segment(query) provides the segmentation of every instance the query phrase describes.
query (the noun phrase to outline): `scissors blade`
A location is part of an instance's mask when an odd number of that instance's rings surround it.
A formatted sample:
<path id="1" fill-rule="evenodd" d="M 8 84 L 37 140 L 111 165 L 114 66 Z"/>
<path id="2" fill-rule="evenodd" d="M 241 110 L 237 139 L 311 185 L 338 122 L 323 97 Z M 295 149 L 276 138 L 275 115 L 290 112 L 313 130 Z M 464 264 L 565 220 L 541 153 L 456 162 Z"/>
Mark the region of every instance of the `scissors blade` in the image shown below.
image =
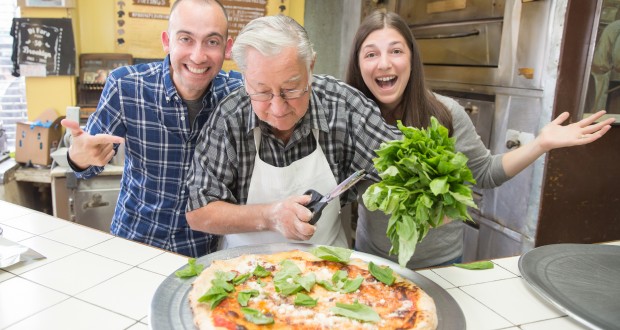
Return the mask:
<path id="1" fill-rule="evenodd" d="M 322 202 L 328 202 L 340 195 L 349 189 L 362 179 L 365 177 L 366 172 L 362 169 L 353 173 L 353 174 L 343 181 L 321 199 Z"/>

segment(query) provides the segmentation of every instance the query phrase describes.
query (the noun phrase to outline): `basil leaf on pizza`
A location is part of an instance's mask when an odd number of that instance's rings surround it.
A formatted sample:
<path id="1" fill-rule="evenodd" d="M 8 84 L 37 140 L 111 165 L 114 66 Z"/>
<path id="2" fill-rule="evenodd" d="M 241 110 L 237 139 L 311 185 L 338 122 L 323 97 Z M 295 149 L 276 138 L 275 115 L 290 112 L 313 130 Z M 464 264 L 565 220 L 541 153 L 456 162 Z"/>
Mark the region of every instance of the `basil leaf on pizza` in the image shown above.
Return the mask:
<path id="1" fill-rule="evenodd" d="M 219 287 L 223 289 L 227 292 L 230 292 L 234 290 L 234 285 L 220 278 L 215 278 L 217 279 L 212 280 L 213 285 L 217 287 Z"/>
<path id="2" fill-rule="evenodd" d="M 316 277 L 314 273 L 310 273 L 306 275 L 299 277 L 297 277 L 294 281 L 303 287 L 305 291 L 310 292 L 312 288 L 316 283 Z"/>
<path id="3" fill-rule="evenodd" d="M 295 298 L 294 303 L 294 305 L 301 306 L 309 307 L 313 307 L 317 305 L 317 303 L 318 299 L 314 299 L 308 295 L 307 295 L 303 293 L 298 293 Z"/>
<path id="4" fill-rule="evenodd" d="M 250 298 L 255 297 L 259 295 L 259 291 L 257 290 L 244 290 L 239 292 L 237 296 L 237 300 L 241 306 L 247 306 L 247 304 Z"/>
<path id="5" fill-rule="evenodd" d="M 368 267 L 370 272 L 376 279 L 389 286 L 393 284 L 395 280 L 394 276 L 393 275 L 393 270 L 388 266 L 382 267 L 378 266 L 372 262 L 370 262 Z"/>
<path id="6" fill-rule="evenodd" d="M 285 259 L 280 263 L 282 267 L 281 267 L 280 271 L 275 274 L 274 277 L 274 281 L 282 281 L 295 276 L 301 273 L 301 271 L 299 267 L 293 262 L 291 260 Z"/>
<path id="7" fill-rule="evenodd" d="M 232 282 L 234 285 L 238 285 L 246 281 L 252 274 L 250 273 L 244 273 L 246 274 L 239 275 L 234 278 L 233 278 Z"/>
<path id="8" fill-rule="evenodd" d="M 207 292 L 198 299 L 199 302 L 206 303 L 210 305 L 208 306 L 212 309 L 218 305 L 222 300 L 228 297 L 228 292 L 224 289 L 220 287 L 216 286 L 212 286 Z"/>
<path id="9" fill-rule="evenodd" d="M 360 276 L 358 276 L 358 277 L 352 280 L 350 279 L 346 279 L 343 284 L 339 291 L 343 293 L 350 293 L 355 291 L 358 290 L 364 279 Z"/>
<path id="10" fill-rule="evenodd" d="M 226 272 L 222 271 L 219 271 L 215 273 L 216 279 L 221 280 L 227 282 L 232 281 L 237 275 L 235 272 L 227 271 Z"/>
<path id="11" fill-rule="evenodd" d="M 313 248 L 310 252 L 315 255 L 315 256 L 324 260 L 332 261 L 336 262 L 347 263 L 350 259 L 350 257 L 353 251 L 352 250 L 338 247 L 324 246 L 318 246 L 320 247 Z"/>
<path id="12" fill-rule="evenodd" d="M 366 322 L 376 322 L 380 321 L 379 315 L 370 307 L 366 305 L 361 304 L 356 301 L 352 304 L 336 303 L 336 306 L 329 309 L 337 315 L 340 315 Z"/>
<path id="13" fill-rule="evenodd" d="M 347 293 L 353 292 L 357 290 L 363 281 L 363 278 L 359 276 L 352 280 L 348 278 L 348 273 L 342 270 L 338 270 L 332 277 L 332 282 L 321 281 L 319 284 L 323 285 L 327 290 L 336 292 Z"/>
<path id="14" fill-rule="evenodd" d="M 266 277 L 271 275 L 271 272 L 266 270 L 265 268 L 260 265 L 257 265 L 252 273 L 254 275 L 258 277 Z"/>
<path id="15" fill-rule="evenodd" d="M 265 315 L 260 311 L 259 310 L 245 307 L 244 306 L 241 310 L 245 318 L 252 323 L 261 325 L 272 324 L 274 323 L 274 319 Z"/>
<path id="16" fill-rule="evenodd" d="M 273 281 L 276 291 L 281 294 L 286 296 L 294 294 L 302 290 L 303 286 L 296 282 L 295 280 L 301 272 L 298 266 L 293 262 L 289 260 L 284 260 L 280 263 L 282 267 L 281 270 L 274 275 Z"/>
<path id="17" fill-rule="evenodd" d="M 338 261 L 327 260 L 310 253 L 297 250 L 265 254 L 248 254 L 226 260 L 214 260 L 193 282 L 189 295 L 189 304 L 192 311 L 194 323 L 198 329 L 261 329 L 267 325 L 270 329 L 356 329 L 360 328 L 395 329 L 437 329 L 437 315 L 433 299 L 415 284 L 389 269 L 370 264 L 329 249 L 320 249 L 320 255 Z M 379 277 L 392 284 L 387 285 Z"/>

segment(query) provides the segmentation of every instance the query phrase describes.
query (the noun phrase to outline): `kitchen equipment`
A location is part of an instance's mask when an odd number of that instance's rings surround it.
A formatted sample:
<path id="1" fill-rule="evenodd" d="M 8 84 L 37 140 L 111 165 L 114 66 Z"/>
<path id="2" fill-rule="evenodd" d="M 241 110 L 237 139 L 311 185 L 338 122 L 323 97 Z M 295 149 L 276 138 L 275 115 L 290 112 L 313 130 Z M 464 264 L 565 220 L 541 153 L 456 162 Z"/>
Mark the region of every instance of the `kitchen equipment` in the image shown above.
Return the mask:
<path id="1" fill-rule="evenodd" d="M 303 195 L 311 195 L 311 201 L 305 206 L 313 212 L 313 218 L 308 222 L 313 225 L 320 219 L 322 211 L 327 205 L 331 201 L 336 197 L 340 195 L 347 190 L 353 186 L 362 179 L 363 179 L 366 173 L 365 170 L 360 170 L 355 172 L 350 176 L 325 195 L 322 195 L 316 191 L 312 189 L 306 191 Z"/>
<path id="2" fill-rule="evenodd" d="M 69 191 L 68 207 L 70 220 L 77 223 L 106 232 L 110 232 L 110 226 L 120 191 L 120 185 L 121 175 L 115 175 L 103 173 L 94 178 L 86 180 L 81 179 L 77 179 L 72 171 L 67 171 L 67 188 Z"/>
<path id="3" fill-rule="evenodd" d="M 149 323 L 152 330 L 175 329 L 184 329 L 191 330 L 195 329 L 192 313 L 189 304 L 188 295 L 194 278 L 182 279 L 172 273 L 158 287 L 151 301 L 150 319 Z M 444 289 L 432 281 L 416 272 L 402 267 L 388 260 L 369 254 L 353 251 L 351 258 L 357 258 L 383 266 L 388 265 L 398 274 L 414 282 L 434 299 L 437 308 L 438 320 L 438 330 L 460 330 L 466 328 L 465 318 L 461 309 L 452 296 Z M 297 249 L 304 251 L 309 251 L 317 245 L 301 243 L 278 243 L 237 247 L 232 249 L 218 251 L 199 258 L 196 262 L 208 267 L 212 261 L 228 259 L 247 254 L 267 254 Z"/>
<path id="4" fill-rule="evenodd" d="M 536 248 L 522 255 L 519 261 L 519 269 L 523 277 L 536 292 L 571 317 L 592 329 L 620 329 L 620 315 L 617 310 L 620 305 L 620 246 L 608 245 L 576 244 L 553 244 Z"/>

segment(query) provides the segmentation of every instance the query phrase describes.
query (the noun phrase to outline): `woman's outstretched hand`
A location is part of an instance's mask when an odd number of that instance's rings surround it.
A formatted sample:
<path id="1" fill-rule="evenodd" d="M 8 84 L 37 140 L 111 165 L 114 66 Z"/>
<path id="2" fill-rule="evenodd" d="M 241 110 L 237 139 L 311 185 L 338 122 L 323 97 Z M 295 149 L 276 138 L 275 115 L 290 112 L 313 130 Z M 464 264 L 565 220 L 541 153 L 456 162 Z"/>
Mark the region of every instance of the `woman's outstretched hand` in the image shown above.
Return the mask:
<path id="1" fill-rule="evenodd" d="M 567 125 L 560 125 L 569 118 L 569 113 L 565 112 L 561 114 L 541 130 L 538 137 L 540 146 L 545 152 L 553 149 L 578 145 L 584 145 L 596 141 L 609 131 L 611 125 L 615 120 L 615 118 L 609 118 L 603 121 L 597 123 L 593 123 L 607 112 L 602 110 L 594 114 L 577 122 Z"/>

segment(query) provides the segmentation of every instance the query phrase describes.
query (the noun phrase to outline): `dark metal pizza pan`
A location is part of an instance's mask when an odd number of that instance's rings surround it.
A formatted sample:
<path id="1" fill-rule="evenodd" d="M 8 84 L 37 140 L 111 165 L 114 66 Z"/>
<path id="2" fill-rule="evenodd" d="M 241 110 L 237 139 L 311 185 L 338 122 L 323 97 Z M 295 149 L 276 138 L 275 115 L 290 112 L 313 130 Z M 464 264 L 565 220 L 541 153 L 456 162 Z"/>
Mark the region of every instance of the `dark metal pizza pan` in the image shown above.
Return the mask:
<path id="1" fill-rule="evenodd" d="M 620 246 L 587 244 L 555 244 L 538 247 L 525 253 L 519 260 L 519 268 L 523 277 L 536 292 L 571 317 L 592 329 L 620 329 L 620 313 L 618 313 L 620 306 Z"/>
<path id="2" fill-rule="evenodd" d="M 184 279 L 177 278 L 173 273 L 162 282 L 154 294 L 150 310 L 150 327 L 154 330 L 181 329 L 194 329 L 192 312 L 189 306 L 188 295 L 194 278 Z M 393 262 L 370 254 L 354 251 L 351 257 L 361 259 L 367 262 L 371 261 L 379 265 L 388 265 L 401 276 L 414 282 L 434 299 L 438 315 L 438 330 L 461 330 L 466 328 L 465 318 L 458 304 L 446 290 L 427 278 L 411 270 L 404 268 Z M 308 251 L 317 245 L 298 243 L 278 243 L 271 244 L 244 246 L 216 252 L 200 258 L 196 261 L 206 266 L 210 265 L 212 261 L 229 259 L 248 254 L 267 254 L 293 250 Z"/>

